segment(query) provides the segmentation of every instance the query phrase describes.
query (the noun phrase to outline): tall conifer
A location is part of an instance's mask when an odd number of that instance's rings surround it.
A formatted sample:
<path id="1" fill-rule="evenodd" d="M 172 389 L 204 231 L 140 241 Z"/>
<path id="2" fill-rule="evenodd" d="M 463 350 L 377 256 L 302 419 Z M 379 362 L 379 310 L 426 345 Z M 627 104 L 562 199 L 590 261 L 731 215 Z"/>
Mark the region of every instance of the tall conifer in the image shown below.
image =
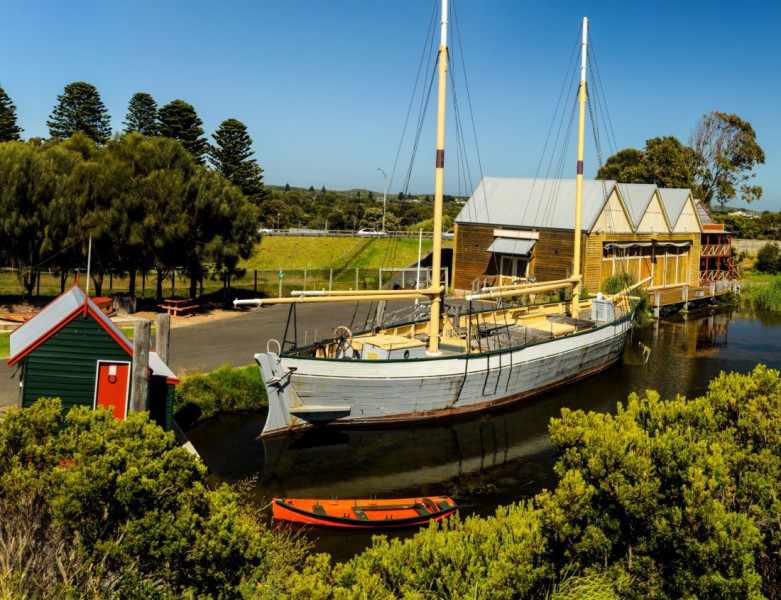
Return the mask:
<path id="1" fill-rule="evenodd" d="M 19 140 L 22 129 L 17 125 L 16 114 L 16 108 L 4 89 L 0 85 L 0 142 Z"/>
<path id="2" fill-rule="evenodd" d="M 69 138 L 79 131 L 98 144 L 106 144 L 111 137 L 110 117 L 104 105 L 96 88 L 91 84 L 84 82 L 76 82 L 66 85 L 63 94 L 58 96 L 58 103 L 55 107 L 47 123 L 51 137 L 60 140 Z"/>
<path id="3" fill-rule="evenodd" d="M 266 190 L 263 184 L 262 175 L 263 171 L 252 156 L 255 152 L 251 149 L 252 140 L 248 133 L 245 124 L 235 119 L 226 119 L 212 136 L 217 143 L 209 149 L 209 160 L 215 167 L 217 171 L 242 190 L 243 194 L 254 203 L 258 204 L 266 197 Z"/>

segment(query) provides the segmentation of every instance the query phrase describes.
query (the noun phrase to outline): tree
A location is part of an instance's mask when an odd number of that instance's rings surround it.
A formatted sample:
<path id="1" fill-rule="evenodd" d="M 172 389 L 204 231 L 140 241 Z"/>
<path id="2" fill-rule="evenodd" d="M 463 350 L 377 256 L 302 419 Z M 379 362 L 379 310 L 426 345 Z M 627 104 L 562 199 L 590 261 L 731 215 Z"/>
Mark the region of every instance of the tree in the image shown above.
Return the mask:
<path id="1" fill-rule="evenodd" d="M 368 193 L 368 200 L 373 200 L 373 193 L 374 192 L 370 191 Z"/>
<path id="2" fill-rule="evenodd" d="M 16 108 L 4 89 L 0 85 L 0 142 L 19 140 L 22 128 L 17 125 L 16 114 Z"/>
<path id="3" fill-rule="evenodd" d="M 245 124 L 235 119 L 224 120 L 213 135 L 216 145 L 209 147 L 209 159 L 219 173 L 239 188 L 250 201 L 257 205 L 266 197 L 266 190 L 263 184 L 262 170 L 255 159 L 250 157 L 255 153 L 251 148 L 252 140 L 248 133 Z M 289 185 L 286 190 L 289 191 Z"/>
<path id="4" fill-rule="evenodd" d="M 626 182 L 627 180 L 624 174 L 625 169 L 635 167 L 639 165 L 644 154 L 643 152 L 634 148 L 626 148 L 609 157 L 603 166 L 600 167 L 595 178 L 601 180 L 611 180 L 621 182 Z M 425 200 L 428 201 L 428 195 Z"/>
<path id="5" fill-rule="evenodd" d="M 761 247 L 757 254 L 757 260 L 754 267 L 759 271 L 775 274 L 781 269 L 781 248 L 776 244 L 772 242 L 768 242 Z"/>
<path id="6" fill-rule="evenodd" d="M 630 148 L 624 149 L 609 158 L 597 173 L 597 179 L 611 179 L 625 183 L 649 183 L 665 188 L 688 188 L 692 186 L 694 166 L 697 161 L 694 151 L 673 136 L 648 139 L 643 152 Z"/>
<path id="7" fill-rule="evenodd" d="M 315 191 L 313 186 L 310 186 L 309 190 L 307 191 L 313 192 Z"/>
<path id="8" fill-rule="evenodd" d="M 324 185 L 323 185 L 321 189 L 321 193 L 323 193 L 323 195 L 326 191 L 326 189 Z"/>
<path id="9" fill-rule="evenodd" d="M 158 111 L 157 104 L 153 97 L 149 94 L 144 92 L 137 92 L 131 99 L 128 106 L 128 112 L 124 123 L 126 133 L 137 132 L 148 137 L 158 134 Z"/>
<path id="10" fill-rule="evenodd" d="M 163 136 L 180 141 L 192 156 L 198 164 L 204 164 L 204 155 L 209 147 L 207 141 L 203 136 L 202 122 L 192 105 L 179 99 L 177 99 L 159 109 L 159 133 Z"/>
<path id="11" fill-rule="evenodd" d="M 97 90 L 93 85 L 83 82 L 75 82 L 65 86 L 63 94 L 58 96 L 58 101 L 47 123 L 51 137 L 60 140 L 69 138 L 76 133 L 82 133 L 97 144 L 105 144 L 111 136 L 110 117 L 103 103 Z"/>
<path id="12" fill-rule="evenodd" d="M 762 186 L 752 186 L 747 183 L 756 175 L 751 172 L 754 166 L 765 162 L 765 153 L 756 140 L 756 135 L 750 123 L 741 119 L 736 115 L 715 111 L 702 116 L 690 138 L 690 143 L 698 156 L 694 178 L 697 189 L 697 196 L 707 204 L 715 200 L 723 205 L 739 197 L 746 202 L 757 200 L 762 196 Z"/>
<path id="13" fill-rule="evenodd" d="M 288 183 L 286 183 L 285 186 L 285 192 L 289 192 L 290 191 L 290 187 Z"/>

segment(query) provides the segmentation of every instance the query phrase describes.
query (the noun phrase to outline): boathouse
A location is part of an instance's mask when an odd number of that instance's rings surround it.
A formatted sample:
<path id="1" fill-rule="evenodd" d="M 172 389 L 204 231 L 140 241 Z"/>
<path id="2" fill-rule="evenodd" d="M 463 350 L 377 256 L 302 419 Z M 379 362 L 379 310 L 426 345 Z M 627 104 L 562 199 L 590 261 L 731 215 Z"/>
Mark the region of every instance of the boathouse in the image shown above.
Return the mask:
<path id="1" fill-rule="evenodd" d="M 41 397 L 59 397 L 66 412 L 75 406 L 114 407 L 114 416 L 123 420 L 128 414 L 132 388 L 133 344 L 123 333 L 78 286 L 74 286 L 50 303 L 34 317 L 11 333 L 9 367 L 15 368 L 20 380 L 19 407 L 28 407 Z M 175 387 L 179 380 L 153 350 L 149 355 L 149 375 L 148 396 L 150 417 L 168 431 L 173 427 L 173 406 Z"/>
<path id="2" fill-rule="evenodd" d="M 529 281 L 542 282 L 571 276 L 574 244 L 574 205 L 576 181 L 565 179 L 525 179 L 485 177 L 456 218 L 453 288 L 458 292 L 472 291 L 484 285 Z M 651 277 L 648 290 L 699 285 L 701 226 L 691 191 L 687 189 L 663 189 L 651 184 L 630 184 L 598 180 L 585 180 L 583 186 L 581 253 L 581 267 L 584 288 L 593 293 L 600 290 L 602 283 L 614 274 L 628 271 L 638 281 Z"/>
<path id="3" fill-rule="evenodd" d="M 724 225 L 716 221 L 701 201 L 697 201 L 697 208 L 698 214 L 702 227 L 700 270 L 700 285 L 704 286 L 714 282 L 734 280 L 736 273 L 735 259 L 732 250 L 732 233 L 725 231 Z"/>

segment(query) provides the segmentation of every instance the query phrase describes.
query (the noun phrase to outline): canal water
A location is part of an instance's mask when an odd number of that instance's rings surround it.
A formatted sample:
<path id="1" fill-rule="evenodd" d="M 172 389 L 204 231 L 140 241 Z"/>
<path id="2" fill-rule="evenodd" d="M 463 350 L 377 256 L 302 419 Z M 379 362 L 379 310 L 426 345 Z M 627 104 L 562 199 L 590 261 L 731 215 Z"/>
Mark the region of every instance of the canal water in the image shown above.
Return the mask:
<path id="1" fill-rule="evenodd" d="M 265 507 L 273 497 L 330 498 L 375 497 L 407 497 L 423 495 L 450 495 L 458 501 L 461 515 L 492 515 L 496 508 L 530 496 L 557 483 L 553 471 L 555 453 L 548 436 L 548 422 L 565 407 L 610 412 L 631 393 L 655 388 L 666 399 L 680 393 L 692 398 L 706 392 L 708 381 L 723 371 L 750 372 L 758 362 L 781 369 L 781 315 L 721 309 L 671 319 L 631 332 L 621 363 L 593 377 L 522 403 L 514 409 L 438 426 L 409 426 L 397 429 L 313 431 L 294 438 L 284 436 L 263 440 L 258 439 L 266 413 L 224 415 L 205 421 L 186 432 L 210 470 L 211 483 L 252 480 L 253 500 Z M 338 561 L 347 559 L 371 544 L 371 533 L 308 529 L 305 534 L 314 541 L 316 551 L 330 552 Z M 389 534 L 405 538 L 415 533 L 406 529 Z M 646 361 L 643 345 L 652 349 Z"/>

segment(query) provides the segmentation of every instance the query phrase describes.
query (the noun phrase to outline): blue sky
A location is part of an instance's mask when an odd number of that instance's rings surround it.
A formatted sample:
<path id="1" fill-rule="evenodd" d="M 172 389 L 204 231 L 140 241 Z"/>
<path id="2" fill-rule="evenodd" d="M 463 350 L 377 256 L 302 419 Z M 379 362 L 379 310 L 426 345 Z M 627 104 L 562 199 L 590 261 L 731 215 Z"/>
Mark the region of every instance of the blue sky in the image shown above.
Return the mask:
<path id="1" fill-rule="evenodd" d="M 65 84 L 82 80 L 96 85 L 119 130 L 133 92 L 151 92 L 160 106 L 178 97 L 194 105 L 209 136 L 225 118 L 238 118 L 248 126 L 267 183 L 345 189 L 358 187 L 382 190 L 381 167 L 391 174 L 434 0 L 269 2 L 265 0 L 205 1 L 8 0 L 4 5 L 4 33 L 0 40 L 0 82 L 16 105 L 24 136 L 48 136 L 45 124 Z M 734 113 L 751 122 L 766 153 L 766 164 L 757 168 L 755 182 L 765 188 L 763 199 L 752 208 L 781 211 L 781 121 L 779 117 L 781 38 L 777 33 L 781 3 L 774 1 L 591 2 L 494 0 L 457 0 L 457 10 L 484 176 L 534 177 L 583 15 L 589 17 L 592 37 L 618 148 L 642 146 L 647 138 L 672 134 L 685 142 L 698 119 L 711 109 Z M 427 194 L 433 187 L 434 143 L 430 116 L 421 140 L 409 191 Z M 446 193 L 461 193 L 455 175 L 454 129 L 448 129 Z M 405 147 L 390 192 L 398 192 L 411 155 Z M 594 176 L 597 167 L 593 149 L 586 156 L 586 176 Z M 574 176 L 574 149 L 564 171 L 565 177 Z M 467 100 L 462 90 L 458 97 L 463 110 Z"/>

